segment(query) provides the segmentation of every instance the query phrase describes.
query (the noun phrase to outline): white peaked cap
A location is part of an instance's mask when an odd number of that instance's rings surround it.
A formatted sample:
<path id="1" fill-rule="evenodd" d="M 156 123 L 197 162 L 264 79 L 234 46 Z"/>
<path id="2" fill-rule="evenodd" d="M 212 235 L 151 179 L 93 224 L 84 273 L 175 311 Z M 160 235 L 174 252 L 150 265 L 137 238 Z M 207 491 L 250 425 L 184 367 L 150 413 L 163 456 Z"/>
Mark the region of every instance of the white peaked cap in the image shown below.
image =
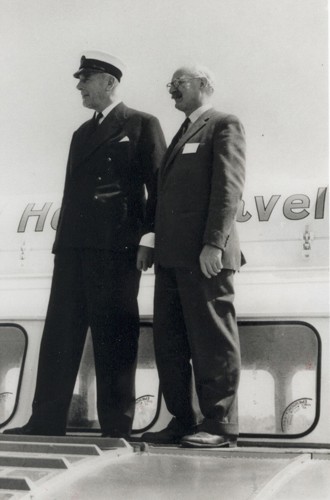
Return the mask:
<path id="1" fill-rule="evenodd" d="M 80 66 L 78 71 L 73 74 L 74 78 L 79 78 L 79 75 L 83 73 L 94 72 L 101 72 L 108 73 L 116 77 L 120 81 L 121 78 L 126 69 L 125 64 L 121 60 L 116 57 L 106 53 L 99 51 L 85 51 L 82 55 L 80 61 Z"/>

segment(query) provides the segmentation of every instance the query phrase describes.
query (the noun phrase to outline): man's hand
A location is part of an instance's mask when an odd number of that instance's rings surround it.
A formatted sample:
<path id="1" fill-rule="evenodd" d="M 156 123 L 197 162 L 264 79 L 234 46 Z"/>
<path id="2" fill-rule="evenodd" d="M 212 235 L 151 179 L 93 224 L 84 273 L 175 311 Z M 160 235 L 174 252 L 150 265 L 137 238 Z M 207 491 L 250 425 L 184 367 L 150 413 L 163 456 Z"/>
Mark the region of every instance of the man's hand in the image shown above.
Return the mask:
<path id="1" fill-rule="evenodd" d="M 210 278 L 213 276 L 217 276 L 218 273 L 221 272 L 222 267 L 222 249 L 206 244 L 203 248 L 199 258 L 201 270 L 204 275 L 208 278 Z"/>
<path id="2" fill-rule="evenodd" d="M 146 246 L 140 245 L 138 248 L 136 265 L 138 270 L 141 271 L 145 271 L 153 265 L 154 259 L 154 249 Z"/>

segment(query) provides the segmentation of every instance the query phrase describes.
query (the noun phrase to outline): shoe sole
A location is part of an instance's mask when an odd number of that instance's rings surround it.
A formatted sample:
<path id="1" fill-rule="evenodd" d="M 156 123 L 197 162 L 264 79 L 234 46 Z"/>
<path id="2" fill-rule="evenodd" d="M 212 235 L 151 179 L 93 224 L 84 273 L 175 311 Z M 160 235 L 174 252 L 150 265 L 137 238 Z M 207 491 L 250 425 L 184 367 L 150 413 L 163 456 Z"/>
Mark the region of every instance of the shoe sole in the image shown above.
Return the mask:
<path id="1" fill-rule="evenodd" d="M 234 448 L 237 446 L 237 442 L 227 442 L 219 444 L 211 444 L 203 443 L 205 444 L 199 443 L 194 443 L 186 441 L 181 441 L 181 443 L 182 447 L 197 448 Z"/>
<path id="2" fill-rule="evenodd" d="M 160 441 L 144 439 L 141 439 L 142 442 L 145 442 L 149 444 L 158 445 L 178 445 L 182 442 L 181 441 L 180 439 L 176 440 Z"/>

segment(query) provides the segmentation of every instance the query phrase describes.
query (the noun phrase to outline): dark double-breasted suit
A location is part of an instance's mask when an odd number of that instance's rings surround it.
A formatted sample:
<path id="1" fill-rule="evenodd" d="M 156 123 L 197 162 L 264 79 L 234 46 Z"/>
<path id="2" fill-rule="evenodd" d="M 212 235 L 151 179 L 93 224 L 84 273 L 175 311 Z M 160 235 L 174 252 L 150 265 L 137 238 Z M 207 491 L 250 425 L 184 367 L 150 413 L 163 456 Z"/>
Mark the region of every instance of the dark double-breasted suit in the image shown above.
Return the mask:
<path id="1" fill-rule="evenodd" d="M 119 103 L 95 130 L 94 120 L 87 121 L 74 133 L 70 149 L 64 193 L 54 247 L 54 252 L 63 247 L 77 247 L 106 249 L 114 251 L 124 251 L 137 248 L 141 235 L 154 230 L 154 217 L 156 198 L 156 174 L 165 149 L 164 139 L 157 119 L 150 115 L 126 107 L 123 103 Z M 148 200 L 145 194 L 145 186 L 148 193 Z"/>
<path id="2" fill-rule="evenodd" d="M 186 429 L 200 422 L 200 417 L 193 408 L 191 390 L 191 358 L 194 371 L 196 389 L 203 418 L 202 430 L 216 434 L 238 434 L 236 397 L 240 368 L 240 351 L 234 305 L 233 275 L 244 261 L 240 249 L 235 217 L 242 196 L 245 174 L 245 135 L 242 125 L 236 117 L 209 109 L 202 114 L 175 145 L 169 147 L 159 173 L 158 196 L 156 216 L 156 275 L 154 328 L 156 357 L 161 384 L 168 409 Z M 201 273 L 199 257 L 205 243 L 222 249 L 222 272 L 209 279 Z"/>
<path id="3" fill-rule="evenodd" d="M 73 391 L 88 327 L 92 332 L 97 383 L 97 402 L 99 422 L 103 433 L 115 436 L 128 434 L 131 430 L 135 404 L 135 374 L 139 325 L 137 299 L 140 275 L 136 268 L 136 253 L 141 236 L 154 228 L 157 172 L 165 149 L 164 137 L 157 119 L 151 115 L 131 109 L 119 102 L 97 127 L 93 119 L 86 122 L 73 134 L 68 161 L 62 205 L 54 244 L 55 262 L 52 286 L 41 347 L 36 389 L 30 422 L 40 433 L 61 434 L 65 432 L 67 414 Z"/>

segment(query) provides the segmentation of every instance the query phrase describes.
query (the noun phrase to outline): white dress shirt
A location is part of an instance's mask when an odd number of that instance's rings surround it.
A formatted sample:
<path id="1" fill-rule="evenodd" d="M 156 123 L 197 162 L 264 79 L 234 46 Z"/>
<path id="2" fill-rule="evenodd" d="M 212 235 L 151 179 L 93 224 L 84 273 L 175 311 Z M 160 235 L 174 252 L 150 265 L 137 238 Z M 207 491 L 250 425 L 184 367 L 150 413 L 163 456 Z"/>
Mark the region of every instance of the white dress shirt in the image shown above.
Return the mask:
<path id="1" fill-rule="evenodd" d="M 206 111 L 212 107 L 212 106 L 209 102 L 208 104 L 202 105 L 202 106 L 198 108 L 189 115 L 189 118 L 191 122 L 192 123 L 196 122 L 199 117 Z"/>
<path id="2" fill-rule="evenodd" d="M 100 125 L 107 116 L 121 101 L 117 100 L 104 109 L 102 112 L 103 117 L 99 120 L 99 123 Z"/>

